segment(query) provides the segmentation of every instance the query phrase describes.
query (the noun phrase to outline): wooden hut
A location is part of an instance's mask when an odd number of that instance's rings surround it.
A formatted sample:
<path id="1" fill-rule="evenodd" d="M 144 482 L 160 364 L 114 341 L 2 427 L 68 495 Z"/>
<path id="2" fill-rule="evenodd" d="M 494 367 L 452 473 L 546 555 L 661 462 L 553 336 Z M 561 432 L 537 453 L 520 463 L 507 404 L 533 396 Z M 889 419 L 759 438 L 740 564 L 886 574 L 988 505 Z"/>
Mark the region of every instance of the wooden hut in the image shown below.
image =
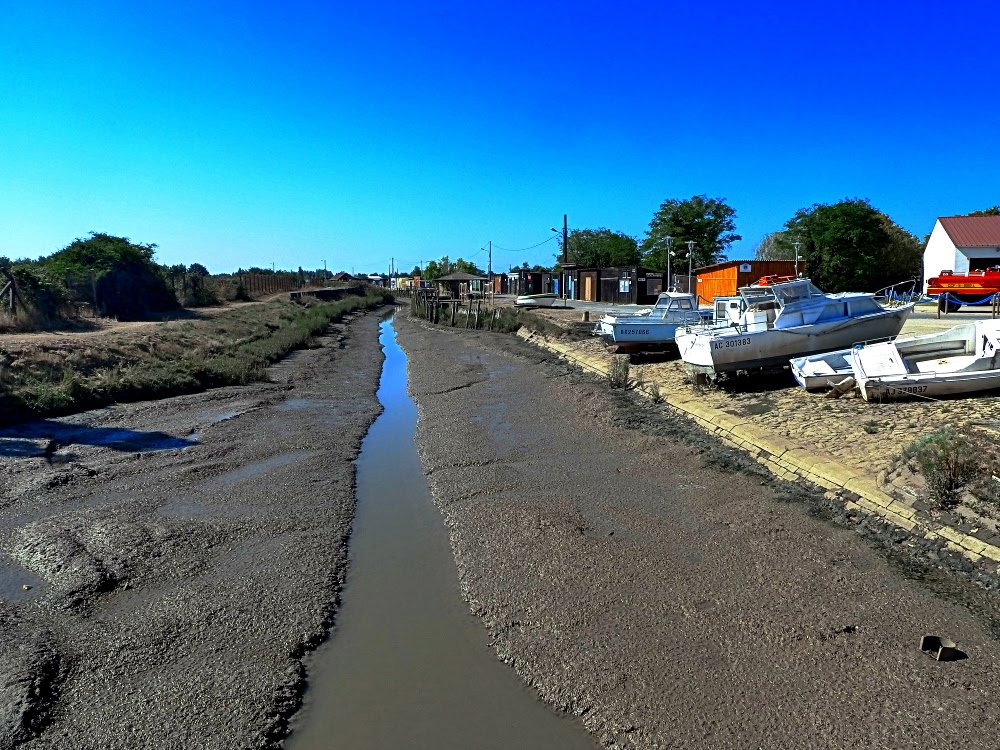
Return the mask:
<path id="1" fill-rule="evenodd" d="M 697 292 L 701 303 L 709 303 L 717 297 L 736 296 L 738 288 L 750 285 L 765 276 L 795 276 L 795 262 L 791 260 L 758 261 L 754 260 L 734 260 L 715 264 L 710 266 L 694 269 L 694 275 L 697 280 Z M 682 289 L 687 281 L 686 275 L 674 274 L 675 281 Z M 797 266 L 800 273 L 804 271 L 804 265 L 801 261 Z"/>

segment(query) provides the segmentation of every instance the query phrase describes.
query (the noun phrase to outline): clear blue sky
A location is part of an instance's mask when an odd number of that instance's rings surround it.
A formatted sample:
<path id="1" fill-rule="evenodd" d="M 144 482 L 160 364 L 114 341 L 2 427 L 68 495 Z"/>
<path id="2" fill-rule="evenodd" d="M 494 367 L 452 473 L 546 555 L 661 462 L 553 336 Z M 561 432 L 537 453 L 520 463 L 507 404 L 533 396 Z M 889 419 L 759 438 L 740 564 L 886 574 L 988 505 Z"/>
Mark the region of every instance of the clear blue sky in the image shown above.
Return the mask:
<path id="1" fill-rule="evenodd" d="M 487 264 L 482 245 L 494 241 L 494 270 L 522 262 L 551 264 L 555 243 L 516 253 L 549 238 L 567 212 L 571 228 L 607 227 L 641 238 L 662 200 L 704 194 L 729 200 L 744 240 L 731 247 L 730 258 L 750 257 L 763 234 L 778 229 L 799 207 L 861 196 L 922 238 L 938 217 L 1000 204 L 999 9 L 993 2 L 684 3 L 660 2 L 471 3 L 244 2 L 54 2 L 0 2 L 0 255 L 33 257 L 51 253 L 94 229 L 158 245 L 157 259 L 164 264 L 202 262 L 214 273 L 254 265 L 385 272 L 393 256 L 401 270 L 443 255 Z"/>

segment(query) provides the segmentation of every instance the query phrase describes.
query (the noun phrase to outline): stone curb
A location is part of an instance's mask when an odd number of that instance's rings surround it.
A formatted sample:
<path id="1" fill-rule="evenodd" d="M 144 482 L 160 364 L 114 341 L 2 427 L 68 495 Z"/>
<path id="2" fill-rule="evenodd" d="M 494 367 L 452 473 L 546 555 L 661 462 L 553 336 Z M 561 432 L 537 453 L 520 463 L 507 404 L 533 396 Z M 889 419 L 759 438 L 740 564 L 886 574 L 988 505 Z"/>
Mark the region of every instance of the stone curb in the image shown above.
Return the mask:
<path id="1" fill-rule="evenodd" d="M 784 479 L 805 479 L 827 490 L 844 492 L 847 496 L 845 509 L 873 515 L 898 527 L 929 540 L 943 541 L 948 549 L 962 555 L 973 562 L 988 561 L 1000 564 L 1000 547 L 989 544 L 948 526 L 918 516 L 915 510 L 897 501 L 879 488 L 875 479 L 824 454 L 808 447 L 790 444 L 785 438 L 771 434 L 747 420 L 705 405 L 689 394 L 661 394 L 662 402 L 696 422 L 703 429 L 720 437 L 723 441 L 748 453 L 775 476 Z M 557 354 L 583 369 L 607 376 L 609 368 L 606 361 L 577 354 L 572 345 L 552 341 L 521 328 L 517 335 L 534 344 Z M 655 394 L 649 382 L 638 384 L 636 391 L 649 398 Z"/>

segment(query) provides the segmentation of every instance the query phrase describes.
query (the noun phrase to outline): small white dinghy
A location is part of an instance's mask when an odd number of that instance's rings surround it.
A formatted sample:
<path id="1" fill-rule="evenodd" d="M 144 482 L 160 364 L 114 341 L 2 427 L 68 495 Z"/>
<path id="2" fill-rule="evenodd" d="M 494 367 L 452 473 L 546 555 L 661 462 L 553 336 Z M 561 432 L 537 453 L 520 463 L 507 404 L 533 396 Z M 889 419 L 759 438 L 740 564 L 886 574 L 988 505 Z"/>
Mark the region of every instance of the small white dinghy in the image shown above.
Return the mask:
<path id="1" fill-rule="evenodd" d="M 541 294 L 523 295 L 517 296 L 514 305 L 521 307 L 552 307 L 560 298 L 558 294 L 552 293 L 543 293 Z"/>
<path id="2" fill-rule="evenodd" d="M 823 390 L 842 382 L 845 378 L 853 377 L 853 349 L 843 349 L 836 351 L 791 359 L 790 366 L 793 376 L 800 386 L 809 391 Z"/>
<path id="3" fill-rule="evenodd" d="M 857 345 L 853 348 L 852 367 L 862 397 L 867 401 L 912 396 L 935 397 L 977 392 L 1000 388 L 1000 319 L 966 322 L 942 333 L 896 339 L 892 341 Z"/>

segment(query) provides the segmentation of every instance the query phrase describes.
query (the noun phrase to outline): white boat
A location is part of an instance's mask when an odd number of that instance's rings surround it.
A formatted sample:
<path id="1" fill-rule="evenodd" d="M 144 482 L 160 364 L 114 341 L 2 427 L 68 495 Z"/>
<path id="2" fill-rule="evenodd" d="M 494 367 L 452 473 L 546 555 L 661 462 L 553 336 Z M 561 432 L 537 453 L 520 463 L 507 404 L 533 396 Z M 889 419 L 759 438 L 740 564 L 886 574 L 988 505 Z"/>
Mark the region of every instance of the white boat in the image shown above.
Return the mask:
<path id="1" fill-rule="evenodd" d="M 528 307 L 551 307 L 560 299 L 559 295 L 554 293 L 541 293 L 543 294 L 523 295 L 517 296 L 515 302 L 515 306 Z"/>
<path id="2" fill-rule="evenodd" d="M 841 349 L 841 350 L 791 359 L 789 363 L 793 377 L 806 390 L 823 390 L 842 382 L 846 378 L 855 376 L 852 366 L 853 356 L 853 349 Z"/>
<path id="3" fill-rule="evenodd" d="M 1000 344 L 1000 320 L 992 319 L 966 322 L 942 333 L 898 338 L 892 341 L 860 344 L 853 350 L 853 372 L 863 399 L 871 401 L 911 396 L 936 397 L 983 391 L 1000 388 L 1000 359 L 997 355 Z"/>
<path id="4" fill-rule="evenodd" d="M 846 348 L 859 341 L 896 336 L 914 307 L 913 302 L 892 306 L 880 304 L 874 294 L 860 293 L 825 294 L 805 278 L 784 280 L 763 279 L 757 284 L 738 290 L 743 302 L 739 320 L 726 327 L 677 330 L 676 341 L 687 371 L 693 378 L 713 380 L 721 373 L 787 366 L 789 359 Z"/>
<path id="5" fill-rule="evenodd" d="M 617 345 L 619 351 L 640 351 L 674 343 L 675 333 L 678 327 L 698 324 L 711 319 L 711 311 L 700 311 L 694 294 L 667 291 L 659 294 L 653 306 L 640 312 L 611 314 L 604 315 L 596 324 L 593 333 L 601 337 L 609 344 Z"/>

